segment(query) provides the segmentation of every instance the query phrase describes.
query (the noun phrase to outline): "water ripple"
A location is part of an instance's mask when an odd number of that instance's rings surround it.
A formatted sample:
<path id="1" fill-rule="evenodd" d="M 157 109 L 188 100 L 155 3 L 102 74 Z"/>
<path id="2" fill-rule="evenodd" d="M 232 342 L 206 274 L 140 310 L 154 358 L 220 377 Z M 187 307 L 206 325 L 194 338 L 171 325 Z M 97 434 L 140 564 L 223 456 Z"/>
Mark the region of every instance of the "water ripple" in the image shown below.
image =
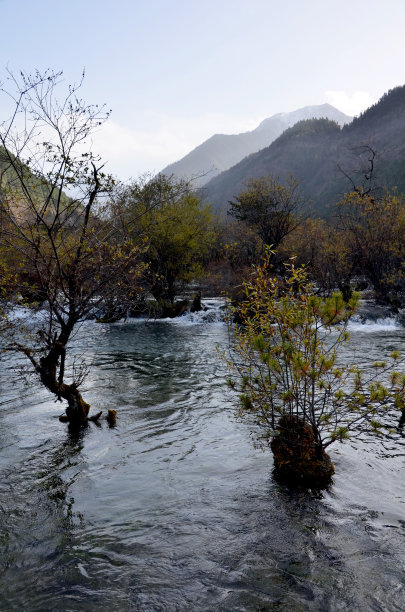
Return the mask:
<path id="1" fill-rule="evenodd" d="M 84 393 L 94 408 L 118 408 L 119 416 L 116 428 L 90 426 L 78 435 L 71 435 L 56 419 L 62 408 L 40 388 L 32 385 L 28 391 L 16 375 L 9 391 L 10 363 L 0 370 L 2 397 L 0 408 L 0 610 L 149 611 L 216 610 L 220 611 L 297 610 L 405 610 L 405 534 L 403 480 L 405 446 L 399 432 L 383 442 L 360 440 L 331 449 L 336 468 L 334 485 L 321 496 L 309 491 L 290 491 L 272 481 L 272 454 L 255 449 L 250 433 L 253 427 L 234 418 L 235 397 L 224 387 L 225 369 L 216 357 L 215 344 L 226 341 L 226 330 L 223 325 L 186 322 L 151 324 L 129 322 L 105 326 L 89 323 L 92 332 L 76 338 L 76 349 L 93 363 Z M 360 356 L 403 344 L 404 332 L 375 331 L 356 335 Z"/>

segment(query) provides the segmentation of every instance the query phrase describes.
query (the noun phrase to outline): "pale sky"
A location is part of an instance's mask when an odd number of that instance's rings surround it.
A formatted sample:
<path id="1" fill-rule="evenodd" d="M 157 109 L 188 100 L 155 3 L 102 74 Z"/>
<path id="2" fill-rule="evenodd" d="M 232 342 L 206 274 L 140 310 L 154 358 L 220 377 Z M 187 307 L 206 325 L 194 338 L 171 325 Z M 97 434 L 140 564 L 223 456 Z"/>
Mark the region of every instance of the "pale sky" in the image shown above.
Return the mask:
<path id="1" fill-rule="evenodd" d="M 242 0 L 70 0 L 66 2 L 51 0 L 0 0 L 1 48 L 0 80 L 4 79 L 6 67 L 14 71 L 50 68 L 63 71 L 67 82 L 78 81 L 84 67 L 87 72 L 82 94 L 87 103 L 106 104 L 113 111 L 110 119 L 94 140 L 93 147 L 108 163 L 108 170 L 124 180 L 147 171 L 158 172 L 166 165 L 177 160 L 215 133 L 236 133 L 255 128 L 261 120 L 276 113 L 327 102 L 349 114 L 357 114 L 379 99 L 388 89 L 405 84 L 405 0 Z"/>

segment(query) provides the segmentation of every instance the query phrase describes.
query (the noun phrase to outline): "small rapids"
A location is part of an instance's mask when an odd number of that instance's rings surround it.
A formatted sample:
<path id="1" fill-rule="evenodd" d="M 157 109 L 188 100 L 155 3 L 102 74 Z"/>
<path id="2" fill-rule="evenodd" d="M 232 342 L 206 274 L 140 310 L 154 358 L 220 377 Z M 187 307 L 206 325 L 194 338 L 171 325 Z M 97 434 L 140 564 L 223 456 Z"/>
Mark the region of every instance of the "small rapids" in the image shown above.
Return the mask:
<path id="1" fill-rule="evenodd" d="M 365 300 L 361 302 L 359 310 L 351 319 L 349 323 L 349 331 L 356 332 L 393 332 L 402 330 L 405 326 L 405 322 L 404 313 L 393 314 L 389 308 L 384 306 L 378 306 L 371 302 Z"/>
<path id="2" fill-rule="evenodd" d="M 351 332 L 367 332 L 371 333 L 380 332 L 389 332 L 387 333 L 403 330 L 403 326 L 397 317 L 378 318 L 374 320 L 370 319 L 365 319 L 358 315 L 354 315 L 350 321 L 347 329 Z"/>
<path id="3" fill-rule="evenodd" d="M 146 323 L 150 324 L 155 323 L 155 324 L 168 323 L 179 326 L 200 325 L 210 323 L 218 323 L 223 324 L 225 320 L 225 299 L 221 298 L 208 298 L 203 301 L 201 310 L 197 312 L 186 311 L 183 315 L 173 318 L 158 318 L 148 317 L 132 318 L 130 317 L 121 319 L 115 323 L 115 325 L 138 324 L 142 325 Z"/>
<path id="4" fill-rule="evenodd" d="M 84 356 L 91 366 L 83 394 L 94 410 L 118 409 L 117 427 L 91 425 L 79 434 L 70 433 L 57 419 L 63 409 L 32 377 L 25 377 L 7 354 L 0 359 L 0 610 L 59 611 L 239 611 L 278 610 L 299 611 L 352 610 L 401 611 L 405 609 L 405 437 L 397 427 L 389 439 L 354 440 L 330 447 L 336 470 L 333 486 L 322 494 L 310 491 L 291 491 L 273 481 L 271 452 L 254 446 L 255 425 L 235 418 L 236 394 L 225 386 L 226 368 L 218 356 L 217 346 L 227 347 L 228 336 L 220 300 L 202 300 L 207 310 L 170 320 L 126 320 L 111 324 L 85 323 L 73 342 L 75 354 Z M 360 319 L 350 323 L 352 343 L 362 364 L 404 347 L 405 329 L 386 320 L 362 323 Z"/>

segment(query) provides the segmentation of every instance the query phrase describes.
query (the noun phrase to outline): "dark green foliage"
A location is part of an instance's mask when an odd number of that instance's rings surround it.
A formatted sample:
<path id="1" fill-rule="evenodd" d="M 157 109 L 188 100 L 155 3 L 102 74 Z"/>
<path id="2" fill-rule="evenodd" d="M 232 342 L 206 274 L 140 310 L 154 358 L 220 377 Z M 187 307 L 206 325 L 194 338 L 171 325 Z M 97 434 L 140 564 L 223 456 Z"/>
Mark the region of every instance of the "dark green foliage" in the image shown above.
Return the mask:
<path id="1" fill-rule="evenodd" d="M 337 122 L 324 118 L 322 119 L 316 119 L 304 120 L 297 122 L 293 127 L 289 128 L 279 137 L 278 142 L 280 143 L 284 143 L 306 136 L 310 136 L 320 134 L 324 135 L 327 134 L 334 134 L 340 132 L 341 128 Z"/>
<path id="2" fill-rule="evenodd" d="M 387 118 L 391 116 L 405 113 L 405 85 L 396 87 L 383 94 L 379 101 L 360 114 L 359 117 L 355 117 L 349 130 L 355 129 L 359 126 L 368 126 L 375 127 L 377 122 L 380 121 L 386 122 Z M 345 126 L 342 131 L 346 131 L 350 126 Z"/>
<path id="3" fill-rule="evenodd" d="M 297 226 L 303 203 L 303 199 L 300 194 L 298 182 L 291 177 L 283 185 L 271 176 L 266 176 L 255 179 L 251 179 L 247 182 L 245 191 L 241 192 L 230 204 L 229 214 L 238 220 L 244 222 L 254 230 L 265 245 L 270 245 L 276 249 L 281 241 Z"/>

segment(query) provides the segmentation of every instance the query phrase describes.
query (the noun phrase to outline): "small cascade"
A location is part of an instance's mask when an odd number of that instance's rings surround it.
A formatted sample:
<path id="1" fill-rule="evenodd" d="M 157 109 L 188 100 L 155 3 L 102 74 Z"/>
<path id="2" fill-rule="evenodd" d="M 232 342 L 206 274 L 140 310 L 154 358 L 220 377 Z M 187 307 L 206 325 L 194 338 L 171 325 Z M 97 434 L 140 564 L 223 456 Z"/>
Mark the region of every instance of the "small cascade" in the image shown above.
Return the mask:
<path id="1" fill-rule="evenodd" d="M 349 331 L 374 332 L 393 331 L 403 329 L 404 325 L 404 321 L 400 314 L 394 314 L 390 308 L 373 304 L 372 302 L 364 301 L 361 305 L 357 314 L 352 317 L 349 324 Z"/>
<path id="2" fill-rule="evenodd" d="M 171 318 L 154 318 L 146 315 L 141 317 L 132 318 L 132 317 L 123 318 L 110 324 L 115 326 L 119 326 L 131 324 L 154 324 L 169 323 L 173 325 L 184 326 L 211 324 L 224 324 L 225 320 L 225 312 L 226 302 L 224 298 L 218 297 L 208 298 L 202 300 L 202 310 L 195 312 L 188 310 L 183 314 L 179 316 Z"/>
<path id="3" fill-rule="evenodd" d="M 180 325 L 190 325 L 201 324 L 224 323 L 225 319 L 225 299 L 217 297 L 215 298 L 202 299 L 202 310 L 195 312 L 188 311 L 181 316 L 171 320 L 174 323 Z"/>
<path id="4" fill-rule="evenodd" d="M 364 332 L 394 331 L 403 329 L 402 325 L 399 321 L 396 316 L 386 317 L 387 318 L 366 319 L 360 315 L 354 315 L 350 321 L 348 327 L 349 331 Z"/>

